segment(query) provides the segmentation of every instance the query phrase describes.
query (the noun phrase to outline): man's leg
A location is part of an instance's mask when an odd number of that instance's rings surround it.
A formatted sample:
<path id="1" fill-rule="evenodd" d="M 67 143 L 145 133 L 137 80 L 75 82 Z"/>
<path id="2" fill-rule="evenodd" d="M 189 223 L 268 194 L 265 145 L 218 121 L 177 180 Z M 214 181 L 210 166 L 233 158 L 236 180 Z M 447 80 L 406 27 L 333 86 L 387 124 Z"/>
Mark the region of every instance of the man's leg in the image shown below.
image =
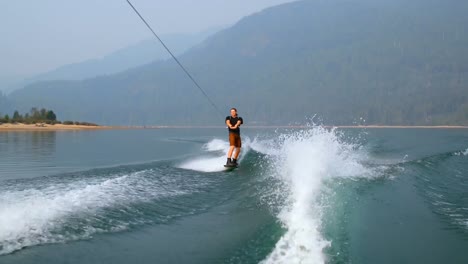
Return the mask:
<path id="1" fill-rule="evenodd" d="M 227 157 L 230 159 L 232 156 L 235 146 L 233 146 L 231 145 L 228 152 Z"/>
<path id="2" fill-rule="evenodd" d="M 237 166 L 237 160 L 241 151 L 241 140 L 240 135 L 235 135 L 235 139 L 234 146 L 235 146 L 234 159 L 232 160 L 235 165 Z"/>
<path id="3" fill-rule="evenodd" d="M 237 160 L 239 156 L 241 150 L 240 146 L 239 148 L 234 149 L 236 150 L 234 154 L 234 159 L 236 159 Z"/>
<path id="4" fill-rule="evenodd" d="M 226 165 L 232 165 L 232 163 L 231 159 L 235 146 L 235 138 L 234 138 L 232 133 L 229 133 L 229 138 L 230 146 L 227 156 L 227 160 Z"/>
<path id="5" fill-rule="evenodd" d="M 231 159 L 233 153 L 234 147 L 235 146 L 230 146 L 227 156 L 226 166 L 227 164 L 227 166 L 231 166 L 233 163 Z"/>

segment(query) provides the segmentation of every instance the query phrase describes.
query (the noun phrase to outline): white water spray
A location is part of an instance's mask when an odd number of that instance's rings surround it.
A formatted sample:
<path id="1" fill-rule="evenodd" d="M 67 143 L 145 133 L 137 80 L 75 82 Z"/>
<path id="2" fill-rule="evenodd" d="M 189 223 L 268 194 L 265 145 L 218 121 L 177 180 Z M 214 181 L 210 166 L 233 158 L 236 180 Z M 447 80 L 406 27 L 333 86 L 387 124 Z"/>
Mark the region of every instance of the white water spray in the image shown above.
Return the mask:
<path id="1" fill-rule="evenodd" d="M 187 191 L 179 190 L 175 187 L 169 190 L 157 182 L 145 178 L 145 174 L 153 172 L 145 170 L 108 179 L 87 179 L 75 181 L 67 184 L 61 184 L 54 181 L 48 186 L 37 188 L 32 187 L 21 190 L 11 190 L 0 193 L 0 255 L 7 254 L 25 247 L 40 244 L 61 242 L 87 238 L 96 233 L 120 231 L 127 228 L 128 223 L 116 221 L 104 229 L 97 228 L 93 223 L 100 222 L 100 216 L 103 209 L 118 207 L 122 210 L 131 209 L 131 204 L 137 202 L 153 201 L 158 198 L 185 194 Z M 67 225 L 75 218 L 82 220 L 83 226 L 76 228 L 81 231 L 77 234 L 57 232 Z"/>
<path id="2" fill-rule="evenodd" d="M 178 166 L 179 168 L 192 170 L 204 172 L 216 172 L 225 170 L 224 164 L 226 163 L 226 154 L 229 148 L 229 142 L 219 139 L 214 139 L 202 146 L 203 150 L 210 152 L 217 152 L 215 153 L 204 153 L 201 157 L 197 157 L 187 161 L 185 161 Z M 251 143 L 249 137 L 245 137 L 244 136 L 241 151 L 239 158 L 239 164 L 250 148 Z"/>
<path id="3" fill-rule="evenodd" d="M 367 169 L 359 163 L 362 158 L 354 145 L 345 143 L 340 140 L 338 134 L 334 130 L 328 131 L 320 127 L 316 127 L 308 130 L 280 136 L 280 142 L 276 151 L 277 155 L 272 157 L 277 174 L 273 176 L 282 181 L 287 190 L 280 190 L 288 193 L 286 202 L 278 215 L 278 219 L 287 231 L 277 243 L 274 249 L 262 263 L 326 263 L 326 258 L 323 251 L 331 242 L 324 239 L 321 233 L 322 213 L 322 205 L 319 200 L 323 185 L 323 181 L 337 177 L 350 177 L 366 175 Z"/>

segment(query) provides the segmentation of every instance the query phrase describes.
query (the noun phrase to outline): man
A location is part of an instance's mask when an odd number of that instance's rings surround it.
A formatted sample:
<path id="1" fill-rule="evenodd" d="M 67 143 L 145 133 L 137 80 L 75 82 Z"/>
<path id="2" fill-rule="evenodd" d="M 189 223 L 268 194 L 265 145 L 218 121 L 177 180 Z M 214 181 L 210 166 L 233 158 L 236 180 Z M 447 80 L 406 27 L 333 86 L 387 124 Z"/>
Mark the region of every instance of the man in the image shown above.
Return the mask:
<path id="1" fill-rule="evenodd" d="M 226 117 L 225 121 L 227 126 L 228 126 L 229 136 L 230 147 L 227 156 L 227 161 L 226 166 L 237 166 L 237 160 L 240 153 L 241 147 L 241 142 L 240 131 L 239 127 L 243 124 L 243 119 L 237 115 L 237 109 L 232 107 L 230 111 L 231 115 Z M 231 160 L 232 155 L 234 151 L 234 158 Z"/>

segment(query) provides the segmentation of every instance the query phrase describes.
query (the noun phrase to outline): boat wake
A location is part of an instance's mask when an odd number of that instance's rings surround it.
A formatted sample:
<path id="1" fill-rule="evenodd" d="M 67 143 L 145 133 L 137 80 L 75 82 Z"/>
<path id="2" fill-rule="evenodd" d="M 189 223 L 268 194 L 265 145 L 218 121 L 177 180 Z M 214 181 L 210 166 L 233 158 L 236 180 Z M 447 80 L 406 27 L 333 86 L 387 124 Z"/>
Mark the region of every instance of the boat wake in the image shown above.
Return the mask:
<path id="1" fill-rule="evenodd" d="M 203 172 L 217 172 L 225 170 L 224 164 L 226 163 L 226 154 L 229 149 L 229 142 L 219 139 L 214 139 L 202 146 L 202 148 L 206 153 L 202 153 L 200 157 L 192 158 L 192 160 L 187 160 L 183 162 L 177 166 L 179 168 Z M 243 144 L 241 149 L 241 153 L 239 157 L 239 164 L 250 149 L 250 139 L 247 137 L 243 137 Z"/>
<path id="2" fill-rule="evenodd" d="M 280 208 L 272 208 L 277 212 L 277 218 L 286 231 L 276 244 L 273 250 L 261 263 L 326 263 L 326 258 L 323 250 L 330 245 L 332 241 L 327 241 L 321 234 L 324 209 L 327 205 L 321 197 L 325 188 L 323 182 L 336 178 L 376 177 L 376 172 L 362 165 L 361 161 L 366 159 L 366 153 L 356 145 L 347 143 L 340 139 L 339 133 L 334 130 L 327 130 L 321 127 L 314 127 L 304 130 L 280 135 L 274 140 L 261 141 L 257 140 L 252 145 L 252 149 L 264 153 L 267 157 L 271 169 L 265 171 L 266 177 L 279 183 L 271 191 L 271 197 L 284 200 L 270 203 Z"/>
<path id="3" fill-rule="evenodd" d="M 170 205 L 172 200 L 199 192 L 209 184 L 209 179 L 201 179 L 191 180 L 189 175 L 185 177 L 179 177 L 174 170 L 157 168 L 149 169 L 136 169 L 131 167 L 126 167 L 68 174 L 9 182 L 0 188 L 0 256 L 29 246 L 70 241 L 89 238 L 98 233 L 116 232 L 126 230 L 132 227 L 160 221 L 166 221 L 173 214 L 170 210 L 163 211 L 161 203 Z M 193 206 L 187 205 L 186 211 L 195 210 Z M 174 212 L 180 214 L 184 212 Z"/>

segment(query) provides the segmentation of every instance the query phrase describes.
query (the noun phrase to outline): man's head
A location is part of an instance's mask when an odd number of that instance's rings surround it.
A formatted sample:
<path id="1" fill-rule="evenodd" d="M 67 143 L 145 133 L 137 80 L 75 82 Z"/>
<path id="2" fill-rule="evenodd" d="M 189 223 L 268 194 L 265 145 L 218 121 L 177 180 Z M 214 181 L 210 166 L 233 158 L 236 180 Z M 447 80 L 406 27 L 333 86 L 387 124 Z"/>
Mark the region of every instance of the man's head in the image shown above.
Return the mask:
<path id="1" fill-rule="evenodd" d="M 231 108 L 230 112 L 232 117 L 236 117 L 237 115 L 237 109 L 235 108 Z"/>

